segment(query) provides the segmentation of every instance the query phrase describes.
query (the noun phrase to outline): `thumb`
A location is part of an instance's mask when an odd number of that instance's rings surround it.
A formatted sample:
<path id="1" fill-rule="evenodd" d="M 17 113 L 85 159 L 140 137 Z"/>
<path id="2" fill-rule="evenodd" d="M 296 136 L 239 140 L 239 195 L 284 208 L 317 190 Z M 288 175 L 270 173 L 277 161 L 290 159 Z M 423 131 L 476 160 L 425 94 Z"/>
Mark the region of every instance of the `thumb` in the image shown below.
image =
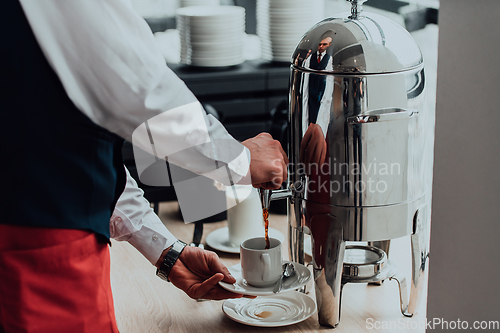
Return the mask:
<path id="1" fill-rule="evenodd" d="M 227 267 L 224 266 L 221 270 L 220 272 L 224 275 L 224 277 L 222 281 L 227 283 L 231 283 L 232 284 L 236 282 L 236 279 L 232 276 Z"/>
<path id="2" fill-rule="evenodd" d="M 190 296 L 193 298 L 199 298 L 206 294 L 207 293 L 216 285 L 221 281 L 223 280 L 224 276 L 222 273 L 217 273 L 212 276 L 206 280 L 201 283 L 192 286 Z"/>
<path id="3" fill-rule="evenodd" d="M 227 283 L 231 283 L 231 284 L 236 282 L 236 280 L 230 273 L 228 269 L 216 255 L 215 257 L 213 257 L 209 258 L 208 263 L 209 266 L 211 271 L 214 272 L 224 275 L 222 281 Z"/>

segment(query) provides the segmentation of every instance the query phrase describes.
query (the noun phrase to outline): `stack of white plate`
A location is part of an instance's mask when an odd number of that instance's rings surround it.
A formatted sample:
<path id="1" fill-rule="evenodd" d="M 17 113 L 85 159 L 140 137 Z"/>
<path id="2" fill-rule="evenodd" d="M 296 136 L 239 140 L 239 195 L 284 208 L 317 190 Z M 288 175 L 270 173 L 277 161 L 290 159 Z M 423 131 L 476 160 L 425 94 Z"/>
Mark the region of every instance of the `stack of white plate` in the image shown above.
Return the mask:
<path id="1" fill-rule="evenodd" d="M 245 8 L 237 6 L 194 6 L 190 7 L 179 8 L 176 12 L 177 20 L 177 28 L 179 31 L 181 47 L 181 54 L 180 59 L 181 63 L 194 66 L 207 67 L 221 67 L 237 65 L 244 62 L 243 46 L 245 35 Z"/>
<path id="2" fill-rule="evenodd" d="M 262 56 L 264 59 L 276 61 L 286 62 L 290 61 L 291 56 L 302 36 L 315 24 L 325 17 L 325 0 L 257 0 L 257 9 L 256 13 L 257 23 L 257 33 L 261 40 Z"/>
<path id="3" fill-rule="evenodd" d="M 180 7 L 199 6 L 203 6 L 220 5 L 220 0 L 180 0 L 180 4 L 179 2 Z"/>

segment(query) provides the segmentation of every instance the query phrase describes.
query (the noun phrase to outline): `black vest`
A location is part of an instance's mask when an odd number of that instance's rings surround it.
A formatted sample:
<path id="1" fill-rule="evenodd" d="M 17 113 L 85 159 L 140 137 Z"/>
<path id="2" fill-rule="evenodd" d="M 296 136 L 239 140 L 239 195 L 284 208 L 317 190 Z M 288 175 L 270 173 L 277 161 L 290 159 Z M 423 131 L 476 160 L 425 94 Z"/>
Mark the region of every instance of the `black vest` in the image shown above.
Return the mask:
<path id="1" fill-rule="evenodd" d="M 310 75 L 309 82 L 309 88 L 317 94 L 321 94 L 321 97 L 325 89 L 326 83 L 326 75 Z M 324 70 L 326 67 L 331 56 L 329 54 L 325 54 L 322 59 L 318 64 L 317 60 L 318 58 L 317 52 L 312 54 L 310 61 L 310 69 L 319 70 Z"/>
<path id="2" fill-rule="evenodd" d="M 77 108 L 68 97 L 60 81 L 44 56 L 33 34 L 19 1 L 1 1 L 0 40 L 2 47 L 0 67 L 0 105 L 1 109 L 0 134 L 2 149 L 1 169 L 3 199 L 0 223 L 33 226 L 90 230 L 109 238 L 109 220 L 116 202 L 124 187 L 125 177 L 121 153 L 122 139 L 95 124 Z"/>
<path id="3" fill-rule="evenodd" d="M 309 121 L 312 123 L 316 123 L 321 101 L 326 87 L 326 75 L 312 74 L 309 77 L 309 97 L 308 101 L 309 113 Z M 326 67 L 331 56 L 326 53 L 318 64 L 318 53 L 316 52 L 311 55 L 310 64 L 310 69 L 319 70 L 324 70 Z"/>
<path id="4" fill-rule="evenodd" d="M 320 62 L 318 64 L 318 53 L 316 52 L 314 52 L 311 57 L 310 62 L 310 67 L 311 69 L 320 70 L 324 70 L 326 67 L 331 56 L 329 54 L 325 53 L 325 54 Z"/>

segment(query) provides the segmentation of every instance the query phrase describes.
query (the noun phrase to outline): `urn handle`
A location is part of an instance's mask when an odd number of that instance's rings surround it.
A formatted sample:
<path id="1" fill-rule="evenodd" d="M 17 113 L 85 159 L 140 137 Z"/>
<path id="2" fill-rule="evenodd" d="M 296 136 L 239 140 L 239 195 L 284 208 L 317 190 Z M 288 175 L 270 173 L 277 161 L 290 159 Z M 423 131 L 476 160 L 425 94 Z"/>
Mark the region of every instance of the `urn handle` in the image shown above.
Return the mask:
<path id="1" fill-rule="evenodd" d="M 404 119 L 408 119 L 418 115 L 419 112 L 416 110 L 410 110 L 394 108 L 386 108 L 388 109 L 373 110 L 361 115 L 353 116 L 347 118 L 347 124 L 353 124 L 372 123 L 376 122 L 397 120 Z"/>
<path id="2" fill-rule="evenodd" d="M 368 0 L 346 0 L 351 3 L 351 14 L 349 17 L 349 19 L 358 19 L 360 14 L 362 11 L 362 4 Z"/>

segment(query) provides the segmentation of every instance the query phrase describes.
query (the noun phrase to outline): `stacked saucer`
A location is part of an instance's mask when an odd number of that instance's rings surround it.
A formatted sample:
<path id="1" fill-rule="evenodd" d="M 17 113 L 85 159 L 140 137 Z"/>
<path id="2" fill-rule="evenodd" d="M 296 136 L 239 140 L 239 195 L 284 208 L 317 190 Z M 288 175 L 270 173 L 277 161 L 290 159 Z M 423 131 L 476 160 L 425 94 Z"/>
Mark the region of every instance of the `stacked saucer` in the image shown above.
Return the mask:
<path id="1" fill-rule="evenodd" d="M 199 6 L 205 6 L 216 5 L 220 5 L 220 0 L 180 0 L 180 4 L 179 2 L 180 7 Z"/>
<path id="2" fill-rule="evenodd" d="M 274 293 L 274 285 L 267 287 L 254 287 L 248 284 L 242 276 L 240 263 L 227 269 L 236 280 L 234 284 L 219 282 L 220 287 L 235 293 L 259 297 L 253 298 L 242 298 L 226 300 L 223 304 L 223 311 L 228 317 L 237 322 L 251 326 L 264 327 L 278 327 L 291 325 L 304 321 L 316 312 L 316 303 L 312 298 L 304 293 L 295 290 L 303 287 L 310 282 L 312 275 L 307 267 L 299 263 L 294 262 L 295 274 L 285 280 L 282 289 L 279 293 Z"/>
<path id="3" fill-rule="evenodd" d="M 237 6 L 194 6 L 180 8 L 176 11 L 177 21 L 177 27 L 180 36 L 181 50 L 180 61 L 184 64 L 203 67 L 221 67 L 237 65 L 244 62 L 243 46 L 245 35 L 245 8 Z"/>
<path id="4" fill-rule="evenodd" d="M 300 0 L 257 0 L 257 9 L 256 13 L 257 23 L 257 33 L 261 40 L 262 56 L 264 59 L 284 62 L 289 62 L 293 52 L 301 38 L 311 27 L 325 17 L 325 0 L 312 0 L 308 1 Z"/>

